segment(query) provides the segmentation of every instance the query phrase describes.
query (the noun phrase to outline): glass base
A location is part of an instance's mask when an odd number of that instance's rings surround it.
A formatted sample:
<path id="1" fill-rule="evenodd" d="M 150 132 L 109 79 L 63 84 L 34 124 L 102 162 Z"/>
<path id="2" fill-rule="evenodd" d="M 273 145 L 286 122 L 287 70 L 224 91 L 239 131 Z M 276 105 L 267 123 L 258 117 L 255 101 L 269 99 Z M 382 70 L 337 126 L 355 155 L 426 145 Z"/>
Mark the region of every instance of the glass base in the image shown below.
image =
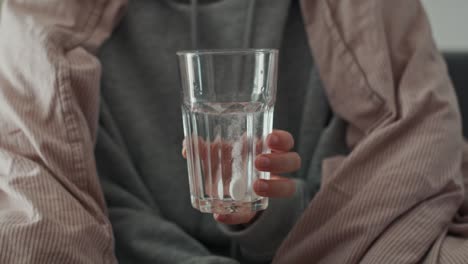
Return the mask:
<path id="1" fill-rule="evenodd" d="M 192 196 L 191 198 L 192 206 L 196 209 L 204 213 L 228 214 L 237 213 L 243 213 L 254 212 L 264 210 L 268 207 L 268 198 L 262 197 L 255 200 L 251 202 L 245 202 L 235 201 L 231 199 L 223 199 L 225 200 L 218 199 L 206 198 L 202 199 Z"/>

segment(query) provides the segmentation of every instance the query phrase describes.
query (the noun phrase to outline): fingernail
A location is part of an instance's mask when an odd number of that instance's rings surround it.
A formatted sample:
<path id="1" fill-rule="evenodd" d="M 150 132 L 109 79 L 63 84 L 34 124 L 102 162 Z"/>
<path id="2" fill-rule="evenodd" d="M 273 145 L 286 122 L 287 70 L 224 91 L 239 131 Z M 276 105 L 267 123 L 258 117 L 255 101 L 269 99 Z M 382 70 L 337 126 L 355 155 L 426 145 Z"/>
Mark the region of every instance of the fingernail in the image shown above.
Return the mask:
<path id="1" fill-rule="evenodd" d="M 270 144 L 273 145 L 275 145 L 279 143 L 279 137 L 273 134 L 270 134 L 269 139 L 268 139 Z"/>
<path id="2" fill-rule="evenodd" d="M 259 166 L 265 168 L 269 166 L 270 164 L 270 159 L 267 158 L 263 156 L 261 156 L 257 158 L 257 162 Z"/>
<path id="3" fill-rule="evenodd" d="M 227 216 L 222 214 L 216 214 L 215 216 L 216 220 L 221 221 L 225 221 L 227 218 Z"/>
<path id="4" fill-rule="evenodd" d="M 259 180 L 255 182 L 255 187 L 256 191 L 261 192 L 266 192 L 268 189 L 268 184 L 266 182 Z"/>

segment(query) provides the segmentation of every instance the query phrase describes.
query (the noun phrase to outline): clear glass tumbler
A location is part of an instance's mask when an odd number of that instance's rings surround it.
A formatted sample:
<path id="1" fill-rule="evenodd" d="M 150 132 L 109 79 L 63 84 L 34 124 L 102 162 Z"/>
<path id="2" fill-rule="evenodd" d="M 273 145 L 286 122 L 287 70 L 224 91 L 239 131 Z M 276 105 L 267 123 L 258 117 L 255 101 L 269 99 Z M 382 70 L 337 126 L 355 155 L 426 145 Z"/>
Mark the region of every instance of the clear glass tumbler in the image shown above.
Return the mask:
<path id="1" fill-rule="evenodd" d="M 183 99 L 182 110 L 189 179 L 192 206 L 202 212 L 224 214 L 256 211 L 267 209 L 269 199 L 257 196 L 253 190 L 253 184 L 258 178 L 269 179 L 270 173 L 257 171 L 254 164 L 255 156 L 269 151 L 265 143 L 266 137 L 272 131 L 273 115 L 276 91 L 278 51 L 271 49 L 247 49 L 243 50 L 220 50 L 182 51 L 177 53 L 179 61 Z"/>

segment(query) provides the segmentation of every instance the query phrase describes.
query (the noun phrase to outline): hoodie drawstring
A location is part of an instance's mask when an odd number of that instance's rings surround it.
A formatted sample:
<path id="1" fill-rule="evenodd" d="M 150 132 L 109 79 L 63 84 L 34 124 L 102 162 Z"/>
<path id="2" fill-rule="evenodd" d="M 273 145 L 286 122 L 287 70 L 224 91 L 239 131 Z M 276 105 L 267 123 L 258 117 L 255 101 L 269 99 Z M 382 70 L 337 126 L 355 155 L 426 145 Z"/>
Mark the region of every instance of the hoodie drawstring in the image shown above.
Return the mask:
<path id="1" fill-rule="evenodd" d="M 248 0 L 248 5 L 246 21 L 243 38 L 242 48 L 250 48 L 251 46 L 253 22 L 254 20 L 255 6 L 256 0 Z"/>
<path id="2" fill-rule="evenodd" d="M 198 47 L 198 0 L 191 0 L 191 18 L 190 16 L 191 22 L 191 41 L 192 49 L 197 49 Z"/>

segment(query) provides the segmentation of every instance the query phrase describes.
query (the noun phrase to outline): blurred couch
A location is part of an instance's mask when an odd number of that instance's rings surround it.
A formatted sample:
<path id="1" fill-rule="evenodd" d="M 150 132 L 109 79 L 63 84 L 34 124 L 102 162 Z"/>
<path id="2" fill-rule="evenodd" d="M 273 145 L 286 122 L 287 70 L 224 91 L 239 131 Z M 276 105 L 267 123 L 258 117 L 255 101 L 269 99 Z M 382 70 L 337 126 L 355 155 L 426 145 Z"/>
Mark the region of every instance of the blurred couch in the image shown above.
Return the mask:
<path id="1" fill-rule="evenodd" d="M 450 53 L 443 54 L 447 62 L 450 76 L 452 80 L 457 94 L 463 121 L 463 133 L 466 139 L 468 139 L 468 52 Z"/>

